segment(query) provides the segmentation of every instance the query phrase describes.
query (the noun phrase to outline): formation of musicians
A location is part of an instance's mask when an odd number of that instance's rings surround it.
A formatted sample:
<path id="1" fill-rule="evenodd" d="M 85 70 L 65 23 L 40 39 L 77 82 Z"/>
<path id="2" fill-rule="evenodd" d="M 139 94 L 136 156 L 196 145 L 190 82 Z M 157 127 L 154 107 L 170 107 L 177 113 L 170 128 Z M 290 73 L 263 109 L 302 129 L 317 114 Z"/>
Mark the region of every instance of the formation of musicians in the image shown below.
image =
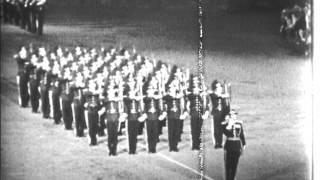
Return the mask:
<path id="1" fill-rule="evenodd" d="M 309 55 L 310 53 L 310 47 L 312 43 L 312 8 L 310 2 L 306 2 L 302 7 L 297 4 L 289 8 L 286 8 L 281 11 L 281 20 L 280 33 L 283 38 L 285 38 L 291 42 L 293 42 L 296 46 L 300 47 L 302 51 L 305 55 Z"/>
<path id="2" fill-rule="evenodd" d="M 107 131 L 109 155 L 117 155 L 118 136 L 125 131 L 128 139 L 129 154 L 136 154 L 138 136 L 146 132 L 147 149 L 149 153 L 156 153 L 158 143 L 164 127 L 167 127 L 169 151 L 178 151 L 178 147 L 184 127 L 184 120 L 190 119 L 192 150 L 199 150 L 201 141 L 201 128 L 204 120 L 208 119 L 210 112 L 213 116 L 213 122 L 215 148 L 222 148 L 223 123 L 230 112 L 231 89 L 230 84 L 214 80 L 211 90 L 207 89 L 202 78 L 190 73 L 188 69 L 184 69 L 161 62 L 138 54 L 135 49 L 115 48 L 87 48 L 78 46 L 72 49 L 57 47 L 48 51 L 44 46 L 36 47 L 31 44 L 27 46 L 22 46 L 14 57 L 18 64 L 17 82 L 19 91 L 19 103 L 22 108 L 31 105 L 32 112 L 41 112 L 43 118 L 52 118 L 55 124 L 63 123 L 66 130 L 74 130 L 77 137 L 83 137 L 87 134 L 90 145 L 97 145 L 97 136 L 105 136 Z"/>
<path id="3" fill-rule="evenodd" d="M 1 10 L 3 11 L 2 15 L 5 23 L 10 23 L 21 27 L 21 28 L 26 30 L 32 33 L 37 33 L 35 34 L 41 35 L 43 32 L 44 17 L 46 6 L 46 0 L 3 0 L 1 3 Z"/>

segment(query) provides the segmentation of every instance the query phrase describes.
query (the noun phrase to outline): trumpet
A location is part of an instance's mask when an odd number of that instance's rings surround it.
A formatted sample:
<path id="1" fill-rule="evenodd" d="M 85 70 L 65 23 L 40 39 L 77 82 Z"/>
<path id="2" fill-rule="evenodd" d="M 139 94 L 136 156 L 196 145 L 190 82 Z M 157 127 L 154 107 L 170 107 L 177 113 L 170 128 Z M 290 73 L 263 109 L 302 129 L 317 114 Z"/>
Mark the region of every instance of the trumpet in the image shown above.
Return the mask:
<path id="1" fill-rule="evenodd" d="M 123 94 L 123 84 L 122 79 L 119 83 L 118 92 L 118 109 L 120 114 L 123 114 L 124 113 L 124 109 Z"/>
<path id="2" fill-rule="evenodd" d="M 141 96 L 141 98 L 139 102 L 140 107 L 140 111 L 143 112 L 144 110 L 143 94 L 143 85 L 142 78 L 141 78 L 137 81 L 138 87 L 139 96 Z"/>
<path id="3" fill-rule="evenodd" d="M 230 107 L 231 105 L 232 95 L 231 97 L 232 93 L 231 88 L 231 84 L 226 82 L 227 81 L 224 81 L 223 88 L 223 94 L 227 95 L 225 96 L 226 102 L 227 107 Z"/>

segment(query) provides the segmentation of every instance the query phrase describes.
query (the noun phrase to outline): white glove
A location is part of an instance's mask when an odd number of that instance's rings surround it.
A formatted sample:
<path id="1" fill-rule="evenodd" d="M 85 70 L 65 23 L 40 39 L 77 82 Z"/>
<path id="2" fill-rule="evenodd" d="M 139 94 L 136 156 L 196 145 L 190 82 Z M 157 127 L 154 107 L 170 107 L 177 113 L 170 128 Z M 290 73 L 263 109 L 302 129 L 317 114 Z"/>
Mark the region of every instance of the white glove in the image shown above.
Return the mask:
<path id="1" fill-rule="evenodd" d="M 231 130 L 233 125 L 235 122 L 236 121 L 232 118 L 230 118 L 228 122 L 228 124 L 226 128 L 227 130 Z"/>
<path id="2" fill-rule="evenodd" d="M 119 120 L 121 122 L 125 122 L 126 119 L 128 115 L 126 113 L 122 113 L 124 114 L 120 115 Z"/>
<path id="3" fill-rule="evenodd" d="M 105 108 L 102 108 L 102 109 L 98 111 L 99 116 L 100 116 L 105 112 Z"/>
<path id="4" fill-rule="evenodd" d="M 159 116 L 159 120 L 162 121 L 167 117 L 167 112 L 164 112 Z"/>
<path id="5" fill-rule="evenodd" d="M 189 116 L 188 112 L 184 112 L 181 116 L 180 114 L 180 119 L 183 120 L 184 120 Z"/>
<path id="6" fill-rule="evenodd" d="M 209 115 L 209 111 L 206 111 L 202 116 L 202 118 L 203 120 L 208 119 Z"/>
<path id="7" fill-rule="evenodd" d="M 138 118 L 139 123 L 140 122 L 144 122 L 147 118 L 147 115 L 145 114 L 144 114 Z"/>

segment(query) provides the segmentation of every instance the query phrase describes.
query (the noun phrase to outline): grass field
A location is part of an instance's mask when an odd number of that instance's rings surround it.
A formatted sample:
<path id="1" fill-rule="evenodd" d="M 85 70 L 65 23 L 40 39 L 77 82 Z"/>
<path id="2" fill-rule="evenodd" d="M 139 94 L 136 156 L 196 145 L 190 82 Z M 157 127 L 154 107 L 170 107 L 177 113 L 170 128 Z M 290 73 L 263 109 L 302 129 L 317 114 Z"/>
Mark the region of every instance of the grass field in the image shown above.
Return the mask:
<path id="1" fill-rule="evenodd" d="M 126 143 L 124 138 L 120 143 L 119 155 L 115 157 L 107 157 L 106 138 L 99 138 L 100 144 L 96 147 L 88 147 L 86 138 L 78 139 L 71 132 L 63 130 L 62 126 L 54 126 L 50 120 L 43 120 L 39 114 L 32 114 L 30 108 L 22 109 L 18 107 L 15 87 L 16 63 L 12 57 L 19 47 L 30 42 L 51 47 L 58 45 L 66 47 L 73 47 L 78 44 L 90 47 L 108 46 L 112 45 L 130 47 L 134 45 L 141 54 L 155 57 L 160 60 L 196 71 L 197 33 L 197 18 L 195 9 L 188 9 L 152 11 L 139 9 L 118 11 L 100 8 L 87 10 L 83 7 L 65 8 L 51 7 L 47 13 L 43 36 L 39 37 L 24 31 L 16 26 L 1 24 L 1 179 L 7 179 L 169 179 L 195 179 L 197 174 L 164 158 L 164 156 L 197 170 L 198 161 L 196 152 L 190 150 L 189 126 L 187 121 L 179 153 L 168 153 L 166 134 L 162 137 L 158 147 L 158 155 L 148 155 L 141 146 L 136 156 L 129 156 L 125 149 Z M 205 41 L 206 57 L 205 61 L 206 81 L 208 85 L 215 79 L 226 80 L 232 83 L 232 105 L 240 111 L 239 118 L 245 122 L 244 127 L 248 146 L 245 153 L 240 159 L 237 180 L 285 180 L 289 179 L 304 180 L 310 179 L 310 130 L 310 99 L 308 86 L 310 77 L 310 59 L 294 54 L 291 46 L 278 36 L 279 22 L 278 12 L 259 11 L 228 13 L 209 9 L 206 16 Z M 224 179 L 223 150 L 214 150 L 211 138 L 211 120 L 206 120 L 205 125 L 205 160 L 206 176 L 216 180 Z M 138 141 L 143 145 L 143 140 Z"/>

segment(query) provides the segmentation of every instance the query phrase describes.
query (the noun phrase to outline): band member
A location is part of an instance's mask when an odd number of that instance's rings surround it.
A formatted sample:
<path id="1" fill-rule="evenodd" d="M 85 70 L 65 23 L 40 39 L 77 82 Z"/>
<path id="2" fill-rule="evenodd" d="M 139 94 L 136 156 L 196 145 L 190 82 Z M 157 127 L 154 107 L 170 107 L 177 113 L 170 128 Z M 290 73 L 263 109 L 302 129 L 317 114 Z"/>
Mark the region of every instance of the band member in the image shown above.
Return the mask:
<path id="1" fill-rule="evenodd" d="M 44 118 L 49 118 L 50 116 L 50 105 L 49 98 L 50 80 L 50 72 L 46 72 L 43 76 L 41 81 L 40 82 L 40 87 L 41 105 L 41 110 Z"/>
<path id="2" fill-rule="evenodd" d="M 105 93 L 104 89 L 105 85 L 105 81 L 107 81 L 107 76 L 105 77 L 104 78 L 103 73 L 97 73 L 97 77 L 95 79 L 98 86 L 97 89 L 98 89 L 97 92 L 99 95 L 99 102 L 103 102 L 106 94 Z M 105 113 L 101 113 L 103 114 L 99 114 L 99 121 L 98 132 L 98 136 L 103 137 L 101 136 L 106 136 L 105 132 L 104 130 L 106 129 L 106 125 L 104 119 L 105 121 Z M 100 105 L 99 109 L 101 110 L 103 107 L 103 103 L 100 103 Z"/>
<path id="3" fill-rule="evenodd" d="M 46 0 L 29 0 L 28 4 L 29 8 L 29 17 L 31 25 L 31 32 L 36 33 L 37 33 L 40 35 L 42 34 L 43 30 L 44 16 L 45 10 Z"/>
<path id="4" fill-rule="evenodd" d="M 119 99 L 118 103 L 120 116 L 119 118 L 121 118 L 120 125 L 118 126 L 120 126 L 118 130 L 118 135 L 122 135 L 122 131 L 125 127 L 125 121 L 126 120 L 122 119 L 124 111 L 124 106 L 123 99 L 124 87 L 123 89 L 124 84 L 122 76 L 120 71 L 116 71 L 115 76 L 114 74 L 114 78 L 115 84 L 116 84 L 118 88 L 117 89 L 117 98 Z M 120 66 L 120 63 L 119 64 Z"/>
<path id="5" fill-rule="evenodd" d="M 9 18 L 11 19 L 9 19 L 11 23 L 13 23 L 15 25 L 19 25 L 20 17 L 19 9 L 19 5 L 17 0 L 8 0 L 9 4 Z"/>
<path id="6" fill-rule="evenodd" d="M 223 131 L 227 138 L 225 144 L 224 143 L 225 157 L 225 174 L 226 180 L 234 180 L 236 175 L 237 167 L 240 155 L 242 154 L 245 148 L 246 143 L 243 128 L 243 122 L 237 119 L 237 114 L 238 113 L 233 110 L 232 110 L 229 115 L 226 116 L 226 120 L 222 123 Z"/>
<path id="7" fill-rule="evenodd" d="M 222 85 L 219 81 L 215 80 L 214 82 L 213 80 L 212 87 L 213 93 L 210 94 L 210 96 L 212 104 L 212 110 L 214 130 L 215 147 L 216 149 L 221 148 L 222 148 L 222 140 L 223 130 L 221 124 L 221 123 L 224 119 L 230 107 L 229 104 L 227 104 L 229 96 L 227 93 L 223 93 L 223 90 Z"/>
<path id="8" fill-rule="evenodd" d="M 26 12 L 26 8 L 23 6 L 25 5 L 24 2 L 26 0 L 18 0 L 18 5 L 20 12 L 19 11 L 20 19 L 20 26 L 23 30 L 25 27 L 26 23 L 26 19 L 27 15 Z"/>
<path id="9" fill-rule="evenodd" d="M 201 129 L 203 122 L 203 120 L 207 118 L 209 114 L 209 109 L 207 96 L 205 94 L 201 94 L 200 91 L 199 82 L 198 77 L 193 77 L 192 81 L 193 82 L 189 84 L 193 86 L 192 89 L 191 87 L 192 91 L 188 96 L 188 100 L 189 100 L 187 104 L 190 114 L 191 124 L 192 144 L 192 150 L 199 150 L 201 141 L 200 137 L 201 133 Z"/>
<path id="10" fill-rule="evenodd" d="M 176 78 L 178 79 L 179 85 L 178 85 L 180 97 L 180 107 L 181 111 L 180 120 L 180 134 L 179 141 L 181 141 L 181 136 L 183 132 L 183 129 L 184 121 L 188 115 L 187 108 L 187 104 L 188 96 L 187 98 L 188 93 L 187 91 L 190 77 L 189 70 L 188 68 L 184 74 L 180 68 L 177 68 L 177 72 L 175 74 Z"/>
<path id="11" fill-rule="evenodd" d="M 4 22 L 5 23 L 9 22 L 10 18 L 10 12 L 11 14 L 10 9 L 10 5 L 9 0 L 3 0 L 5 1 L 1 1 L 2 9 L 3 14 L 2 15 Z"/>
<path id="12" fill-rule="evenodd" d="M 88 126 L 89 142 L 90 145 L 97 145 L 97 138 L 99 118 L 99 114 L 98 112 L 100 107 L 99 100 L 99 95 L 96 90 L 96 85 L 94 81 L 93 80 L 89 80 L 89 88 L 85 96 L 87 97 L 87 101 L 84 106 L 87 110 L 85 111 L 85 115 L 87 126 Z"/>
<path id="13" fill-rule="evenodd" d="M 60 103 L 61 87 L 59 81 L 58 75 L 54 75 L 52 79 L 51 87 L 52 95 L 51 93 L 52 103 L 52 108 L 51 108 L 53 112 L 52 111 L 54 122 L 55 124 L 59 124 L 61 121 L 62 114 L 61 110 Z"/>
<path id="14" fill-rule="evenodd" d="M 72 130 L 72 124 L 73 120 L 72 111 L 72 103 L 73 95 L 69 79 L 65 79 L 61 81 L 62 87 L 62 92 L 60 98 L 60 104 L 62 111 L 62 117 L 64 124 L 66 130 Z"/>
<path id="15" fill-rule="evenodd" d="M 40 35 L 42 35 L 43 31 L 44 17 L 45 12 L 45 8 L 46 0 L 37 0 L 35 12 L 37 21 L 36 20 L 37 24 L 37 33 Z"/>
<path id="16" fill-rule="evenodd" d="M 105 130 L 107 127 L 105 121 L 106 117 L 106 113 L 101 113 L 103 114 L 99 114 L 98 134 L 99 138 L 100 137 L 106 136 Z M 100 104 L 100 109 L 99 107 L 100 111 L 102 107 L 103 109 L 103 104 Z M 99 100 L 102 101 L 104 100 L 101 98 L 101 94 Z"/>
<path id="17" fill-rule="evenodd" d="M 30 74 L 29 87 L 30 101 L 32 109 L 33 114 L 34 113 L 38 112 L 39 105 L 39 101 L 40 95 L 38 88 L 40 83 L 39 79 L 37 75 L 37 71 L 36 66 L 33 66 L 31 69 Z"/>
<path id="18" fill-rule="evenodd" d="M 22 107 L 26 107 L 28 106 L 29 98 L 28 88 L 29 74 L 26 67 L 29 63 L 29 61 L 27 58 L 27 51 L 25 47 L 22 47 L 19 52 L 19 53 L 14 56 L 15 60 L 16 59 L 18 66 L 17 81 L 19 96 L 18 94 L 19 105 Z"/>
<path id="19" fill-rule="evenodd" d="M 180 125 L 180 114 L 181 116 L 180 101 L 181 95 L 178 94 L 178 90 L 174 83 L 170 83 L 169 88 L 169 94 L 164 97 L 164 100 L 166 104 L 168 124 L 168 128 L 169 146 L 169 151 L 173 151 L 177 152 L 178 150 L 178 144 L 180 137 L 181 132 Z"/>
<path id="20" fill-rule="evenodd" d="M 74 96 L 72 106 L 73 112 L 73 116 L 75 128 L 75 132 L 77 137 L 83 137 L 84 135 L 85 124 L 84 109 L 84 101 L 82 89 L 81 87 L 76 87 L 74 90 Z"/>
<path id="21" fill-rule="evenodd" d="M 145 114 L 140 118 L 142 119 L 146 119 L 147 138 L 148 144 L 148 149 L 149 153 L 156 153 L 156 147 L 157 143 L 159 140 L 159 131 L 158 133 L 159 128 L 158 127 L 159 125 L 160 107 L 159 95 L 156 95 L 156 81 L 155 77 L 152 77 L 151 81 L 149 82 L 149 86 L 147 92 L 147 97 L 144 98 L 144 102 L 145 106 L 144 111 L 145 109 Z"/>
<path id="22" fill-rule="evenodd" d="M 40 49 L 39 47 L 39 54 L 42 54 L 41 60 L 42 62 L 40 63 L 42 71 L 43 71 L 41 75 L 40 76 L 41 78 L 39 92 L 40 90 L 41 102 L 41 110 L 44 118 L 49 118 L 50 116 L 50 106 L 49 97 L 50 81 L 52 73 L 51 71 L 50 62 L 46 55 L 45 50 L 42 46 Z"/>
<path id="23" fill-rule="evenodd" d="M 157 64 L 156 70 L 157 69 L 159 69 L 155 72 L 155 76 L 158 82 L 158 95 L 160 95 L 159 102 L 160 107 L 159 108 L 162 115 L 164 112 L 164 108 L 163 97 L 165 93 L 165 85 L 168 80 L 169 76 L 169 74 L 167 70 L 167 66 L 163 63 L 160 60 Z M 167 126 L 166 125 L 166 117 L 162 117 L 165 119 L 159 121 L 158 129 L 159 137 L 162 133 L 163 135 L 163 127 Z"/>
<path id="24" fill-rule="evenodd" d="M 136 92 L 133 83 L 133 86 L 131 86 L 128 95 L 128 97 L 124 98 L 125 110 L 126 115 L 127 113 L 127 119 L 128 119 L 127 123 L 127 127 L 129 144 L 129 154 L 135 154 L 136 152 L 136 148 L 138 132 L 139 124 L 138 118 L 140 115 L 141 109 L 138 97 L 136 96 Z"/>
<path id="25" fill-rule="evenodd" d="M 32 7 L 30 3 L 33 0 L 24 0 L 24 5 L 23 9 L 24 9 L 22 13 L 24 17 L 21 18 L 23 18 L 22 21 L 21 26 L 24 30 L 25 29 L 30 32 L 32 27 L 31 28 L 32 24 L 30 23 L 32 23 L 31 19 Z"/>
<path id="26" fill-rule="evenodd" d="M 180 96 L 181 95 L 180 99 L 180 103 L 181 115 L 180 117 L 183 117 L 186 110 L 185 106 L 186 104 L 185 87 L 184 89 L 185 84 L 183 79 L 183 75 L 184 75 L 179 67 L 175 66 L 173 67 L 174 75 L 174 79 L 176 80 L 172 81 L 176 83 L 175 87 L 176 86 L 178 88 L 179 92 Z M 181 141 L 181 136 L 183 132 L 184 119 L 182 118 L 180 118 L 180 130 L 179 141 Z"/>
<path id="27" fill-rule="evenodd" d="M 77 137 L 82 137 L 84 136 L 85 120 L 84 107 L 85 99 L 83 95 L 83 91 L 84 85 L 81 73 L 79 71 L 78 73 L 75 84 L 74 92 L 74 96 L 72 105 L 73 113 L 73 117 L 75 124 L 75 133 Z"/>
<path id="28" fill-rule="evenodd" d="M 110 83 L 107 92 L 107 97 L 105 103 L 106 119 L 106 123 L 108 134 L 108 140 L 109 156 L 115 156 L 117 151 L 118 136 L 118 132 L 120 128 L 120 124 L 119 119 L 120 115 L 119 110 L 119 101 L 120 99 L 116 96 L 117 91 L 114 87 L 114 83 Z"/>

